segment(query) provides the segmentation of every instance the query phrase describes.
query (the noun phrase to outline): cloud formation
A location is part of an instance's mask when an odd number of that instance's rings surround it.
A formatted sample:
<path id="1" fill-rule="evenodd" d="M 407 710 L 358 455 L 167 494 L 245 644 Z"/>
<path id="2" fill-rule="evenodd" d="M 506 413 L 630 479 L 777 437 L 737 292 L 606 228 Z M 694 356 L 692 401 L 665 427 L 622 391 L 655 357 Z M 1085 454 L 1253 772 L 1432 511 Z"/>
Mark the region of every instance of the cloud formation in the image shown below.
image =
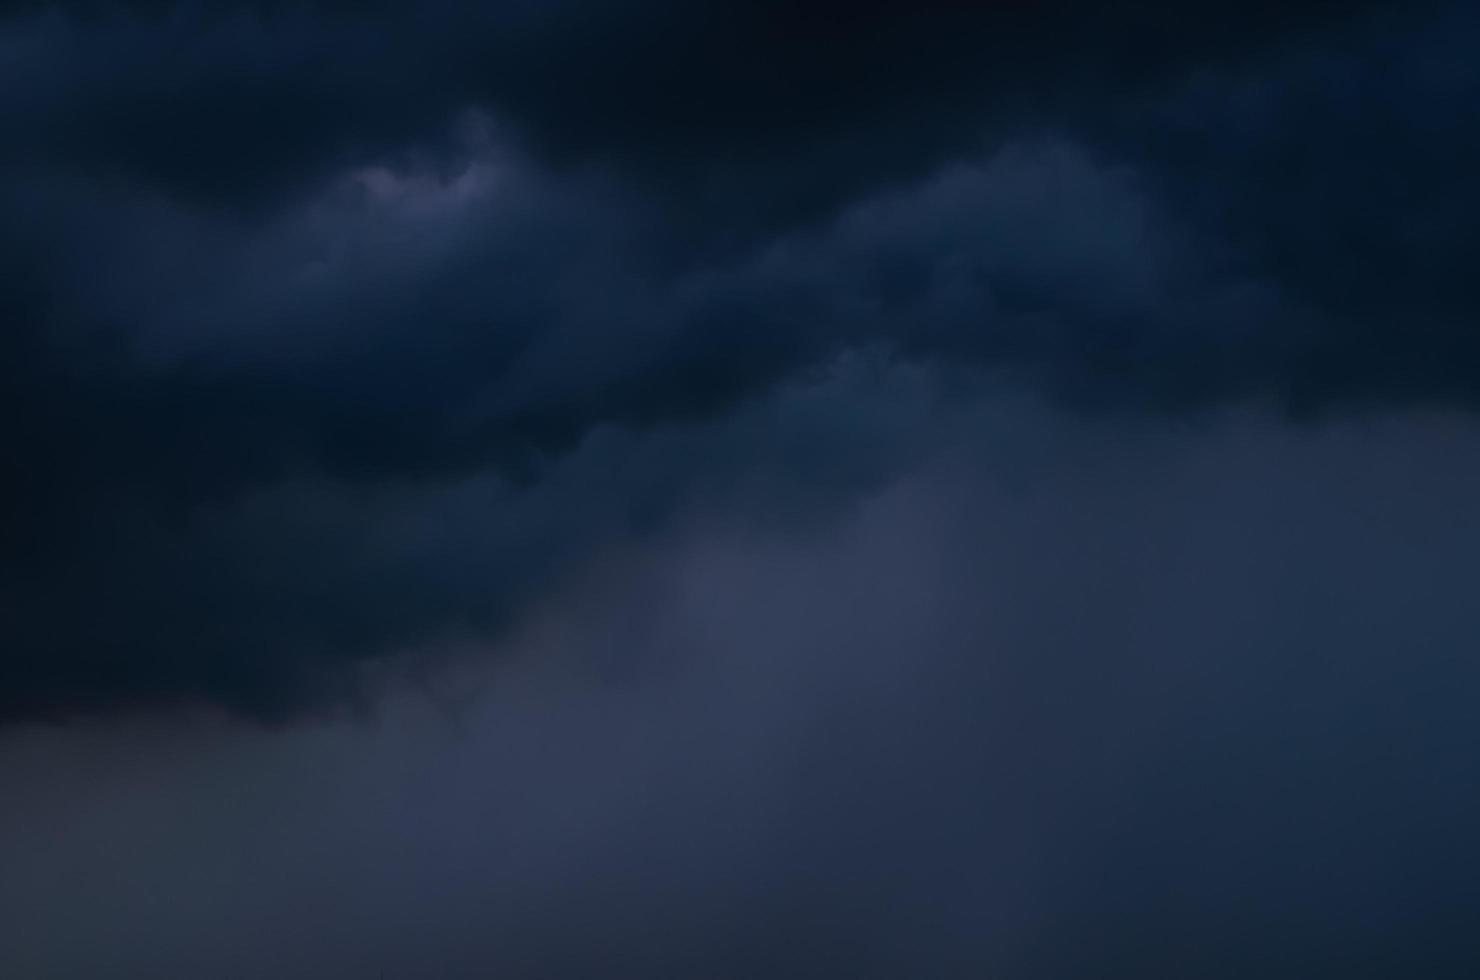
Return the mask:
<path id="1" fill-rule="evenodd" d="M 822 977 L 1473 976 L 1478 789 L 1472 776 L 1480 673 L 1472 653 L 1480 612 L 1470 598 L 1480 559 L 1480 429 L 1472 419 L 1420 416 L 1292 429 L 1268 414 L 1235 414 L 1169 434 L 1159 422 L 1128 426 L 1010 403 L 983 410 L 950 443 L 829 520 L 778 533 L 769 505 L 740 520 L 731 509 L 692 516 L 611 552 L 601 568 L 556 590 L 485 674 L 433 682 L 436 698 L 397 698 L 370 723 L 310 722 L 268 733 L 207 721 L 35 727 L 0 740 L 0 915 L 8 925 L 0 972 L 20 976 L 388 977 Z"/>
<path id="2" fill-rule="evenodd" d="M 203 702 L 270 719 L 353 696 L 363 665 L 499 633 L 612 541 L 648 532 L 687 507 L 738 506 L 768 478 L 847 500 L 928 442 L 952 405 L 1001 386 L 1028 387 L 1085 413 L 1184 419 L 1232 402 L 1268 403 L 1299 414 L 1475 405 L 1476 122 L 1475 15 L 1462 4 L 1287 4 L 1139 5 L 1130 14 L 1088 4 L 710 4 L 567 2 L 551 4 L 9 3 L 0 22 L 0 262 L 0 406 L 12 473 L 0 495 L 0 712 L 6 719 Z"/>

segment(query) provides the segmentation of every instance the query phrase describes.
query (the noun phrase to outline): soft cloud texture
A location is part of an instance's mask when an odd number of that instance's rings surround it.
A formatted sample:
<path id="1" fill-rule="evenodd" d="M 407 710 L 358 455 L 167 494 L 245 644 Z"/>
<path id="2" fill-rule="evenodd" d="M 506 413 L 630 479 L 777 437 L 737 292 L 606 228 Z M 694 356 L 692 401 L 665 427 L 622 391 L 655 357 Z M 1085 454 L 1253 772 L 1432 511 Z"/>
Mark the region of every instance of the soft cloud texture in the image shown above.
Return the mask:
<path id="1" fill-rule="evenodd" d="M 0 776 L 15 794 L 0 820 L 0 908 L 8 925 L 0 968 L 16 976 L 424 977 L 873 976 L 1465 976 L 1478 961 L 1468 925 L 1480 861 L 1471 831 L 1480 803 L 1473 782 L 1476 612 L 1469 598 L 1480 529 L 1466 504 L 1480 487 L 1474 424 L 1430 415 L 1290 430 L 1266 413 L 1236 413 L 1177 432 L 1073 419 L 1020 401 L 979 409 L 962 437 L 804 534 L 713 512 L 692 515 L 661 537 L 612 549 L 597 570 L 563 587 L 481 668 L 437 675 L 427 695 L 399 696 L 362 722 L 325 721 L 262 733 L 207 718 L 13 731 L 0 752 Z"/>

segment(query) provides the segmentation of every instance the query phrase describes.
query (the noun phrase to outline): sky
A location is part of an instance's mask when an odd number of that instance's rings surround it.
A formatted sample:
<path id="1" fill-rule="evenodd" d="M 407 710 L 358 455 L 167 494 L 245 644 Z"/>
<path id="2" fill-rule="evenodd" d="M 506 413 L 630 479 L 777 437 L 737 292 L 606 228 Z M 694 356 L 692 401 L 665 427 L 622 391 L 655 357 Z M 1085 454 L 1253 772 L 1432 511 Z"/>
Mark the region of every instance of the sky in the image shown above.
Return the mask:
<path id="1" fill-rule="evenodd" d="M 1204 3 L 567 0 L 0 1 L 0 694 L 0 976 L 24 978 L 821 978 L 1474 977 L 1480 969 L 1480 712 L 1480 329 L 1480 10 L 1452 0 Z"/>

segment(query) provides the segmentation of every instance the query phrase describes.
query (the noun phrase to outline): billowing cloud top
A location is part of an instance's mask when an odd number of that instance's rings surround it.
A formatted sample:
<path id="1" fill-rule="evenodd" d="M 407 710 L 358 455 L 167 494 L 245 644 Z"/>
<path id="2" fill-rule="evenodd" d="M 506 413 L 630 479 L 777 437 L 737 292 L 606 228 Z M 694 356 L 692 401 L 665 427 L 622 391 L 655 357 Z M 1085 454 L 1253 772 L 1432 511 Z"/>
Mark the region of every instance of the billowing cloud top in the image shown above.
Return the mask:
<path id="1" fill-rule="evenodd" d="M 204 702 L 269 719 L 353 696 L 369 663 L 419 661 L 468 639 L 491 639 L 581 560 L 683 508 L 752 500 L 784 482 L 789 505 L 867 485 L 932 437 L 935 407 L 1021 384 L 1079 411 L 1189 414 L 1232 402 L 1262 402 L 1301 416 L 1407 405 L 1473 410 L 1480 395 L 1476 229 L 1480 227 L 1480 18 L 1469 3 L 1288 3 L 864 2 L 173 3 L 167 1 L 0 4 L 0 411 L 9 461 L 0 501 L 0 718 Z"/>

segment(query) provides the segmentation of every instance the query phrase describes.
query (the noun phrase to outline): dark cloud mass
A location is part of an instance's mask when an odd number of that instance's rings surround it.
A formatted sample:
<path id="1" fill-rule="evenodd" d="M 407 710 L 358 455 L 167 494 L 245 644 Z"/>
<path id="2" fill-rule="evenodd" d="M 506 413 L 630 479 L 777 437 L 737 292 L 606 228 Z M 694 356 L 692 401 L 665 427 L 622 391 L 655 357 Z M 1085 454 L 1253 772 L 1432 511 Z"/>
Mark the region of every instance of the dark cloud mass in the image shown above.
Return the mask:
<path id="1" fill-rule="evenodd" d="M 1179 431 L 1075 421 L 1010 401 L 963 419 L 959 444 L 837 519 L 797 535 L 711 512 L 619 549 L 515 632 L 490 676 L 435 682 L 436 699 L 396 698 L 368 724 L 307 723 L 266 734 L 208 722 L 181 733 L 157 722 L 25 730 L 0 743 L 0 780 L 25 790 L 0 809 L 1 972 L 21 977 L 421 978 L 750 977 L 1468 977 L 1480 958 L 1472 928 L 1480 850 L 1474 838 L 1477 667 L 1471 654 L 1480 611 L 1469 598 L 1480 563 L 1480 430 L 1472 421 L 1423 416 L 1290 429 L 1256 412 Z M 428 708 L 459 703 L 454 722 Z"/>
<path id="2" fill-rule="evenodd" d="M 10 149 L 13 156 L 53 166 L 119 173 L 185 194 L 240 201 L 319 177 L 348 160 L 435 146 L 456 112 L 480 106 L 512 121 L 542 151 L 568 164 L 590 158 L 690 182 L 721 174 L 742 180 L 757 168 L 774 179 L 806 178 L 814 195 L 824 183 L 850 185 L 883 167 L 885 157 L 919 166 L 996 114 L 1019 115 L 1036 103 L 1086 99 L 1101 84 L 1123 87 L 1168 76 L 1202 59 L 1237 56 L 1348 15 L 1352 4 L 1205 3 L 1194 18 L 1158 1 L 1116 10 L 1076 2 L 925 3 L 729 2 L 696 5 L 660 0 L 485 4 L 440 0 L 425 4 L 258 3 L 254 4 L 118 3 L 38 5 L 14 16 L 5 107 L 35 134 Z M 849 152 L 848 168 L 806 157 Z M 174 136 L 188 131 L 192 151 L 181 152 Z M 909 133 L 913 151 L 887 137 Z"/>
<path id="3" fill-rule="evenodd" d="M 486 509 L 655 510 L 645 485 L 624 502 L 588 503 L 546 492 L 547 472 L 602 427 L 704 426 L 851 351 L 1026 381 L 1082 407 L 1185 412 L 1230 399 L 1266 399 L 1308 412 L 1345 405 L 1472 404 L 1475 109 L 1474 15 L 1461 6 L 1213 5 L 1194 16 L 1153 4 L 1114 14 L 1094 5 L 773 5 L 119 5 L 14 6 L 0 29 L 0 118 L 4 118 L 5 415 L 13 478 L 7 481 L 4 700 L 9 715 L 197 697 L 269 714 L 335 682 L 336 665 L 500 620 L 612 522 L 547 517 L 556 541 L 490 546 L 464 581 L 408 586 L 413 570 L 376 542 L 379 498 L 417 509 L 475 478 L 491 489 Z M 324 527 L 298 501 L 347 496 L 356 502 Z M 306 520 L 324 540 L 298 560 Z"/>
<path id="4" fill-rule="evenodd" d="M 560 634 L 550 660 L 662 703 L 646 736 L 696 743 L 693 759 L 639 751 L 615 770 L 773 753 L 746 770 L 657 778 L 650 828 L 585 760 L 500 757 L 516 790 L 561 792 L 618 814 L 589 831 L 589 875 L 542 851 L 511 871 L 468 843 L 497 886 L 429 897 L 450 940 L 435 975 L 470 975 L 532 955 L 513 975 L 595 976 L 603 942 L 636 956 L 630 976 L 823 975 L 823 949 L 892 976 L 1194 976 L 1237 975 L 1425 975 L 1474 961 L 1452 938 L 1473 856 L 1456 831 L 1475 795 L 1445 781 L 1476 741 L 1458 706 L 1470 692 L 1473 415 L 1480 406 L 1480 12 L 1464 2 L 1171 3 L 575 0 L 192 3 L 182 0 L 0 1 L 0 739 L 55 721 L 118 733 L 221 724 L 250 747 L 226 766 L 250 781 L 279 740 L 349 739 L 344 717 L 475 672 L 495 676 L 470 710 L 486 752 L 491 704 L 515 713 L 500 739 L 621 737 L 640 721 L 587 719 L 501 676 L 541 629 Z M 874 611 L 875 638 L 843 608 L 911 575 L 907 546 L 847 550 L 834 536 L 928 522 L 939 508 L 973 547 L 933 556 L 936 594 Z M 682 555 L 724 536 L 785 542 L 813 578 L 747 569 L 696 598 L 674 584 Z M 211 952 L 235 911 L 128 967 L 139 975 L 229 975 Z M 239 975 L 372 975 L 361 961 L 304 941 L 325 971 L 249 957 Z M 519 903 L 497 945 L 466 942 L 476 903 Z M 754 788 L 757 841 L 723 822 L 728 776 Z M 375 880 L 423 896 L 453 844 Z M 859 697 L 883 716 L 876 732 L 846 692 L 914 658 L 921 673 Z M 410 928 L 411 946 L 373 952 L 407 976 L 439 932 Z M 983 798 L 1005 785 L 1010 803 L 980 824 L 1004 849 L 972 850 Z M 29 786 L 68 736 L 5 763 Z M 344 868 L 401 831 L 387 824 L 343 845 Z M 304 795 L 312 807 L 367 806 L 357 785 Z M 17 976 L 46 976 L 56 945 L 19 952 Z M 87 838 L 103 850 L 134 839 L 132 816 Z M 516 811 L 501 832 L 520 840 L 547 814 Z M 833 839 L 855 790 L 865 828 Z M 908 800 L 941 806 L 940 844 Z M 848 745 L 884 756 L 880 770 L 856 773 Z M 678 640 L 662 624 L 710 601 Z M 162 870 L 171 903 L 201 888 Z M 562 916 L 583 942 L 552 956 Z M 674 941 L 633 941 L 645 915 Z M 55 975 L 108 975 L 84 955 Z M 26 885 L 59 894 L 40 858 Z M 1143 684 L 1120 704 L 1095 684 Z M 1254 962 L 1263 947 L 1294 950 L 1286 963 Z M 619 916 L 610 889 L 645 895 Z M 428 790 L 458 796 L 459 769 Z M 1083 747 L 1105 730 L 1107 758 Z"/>

